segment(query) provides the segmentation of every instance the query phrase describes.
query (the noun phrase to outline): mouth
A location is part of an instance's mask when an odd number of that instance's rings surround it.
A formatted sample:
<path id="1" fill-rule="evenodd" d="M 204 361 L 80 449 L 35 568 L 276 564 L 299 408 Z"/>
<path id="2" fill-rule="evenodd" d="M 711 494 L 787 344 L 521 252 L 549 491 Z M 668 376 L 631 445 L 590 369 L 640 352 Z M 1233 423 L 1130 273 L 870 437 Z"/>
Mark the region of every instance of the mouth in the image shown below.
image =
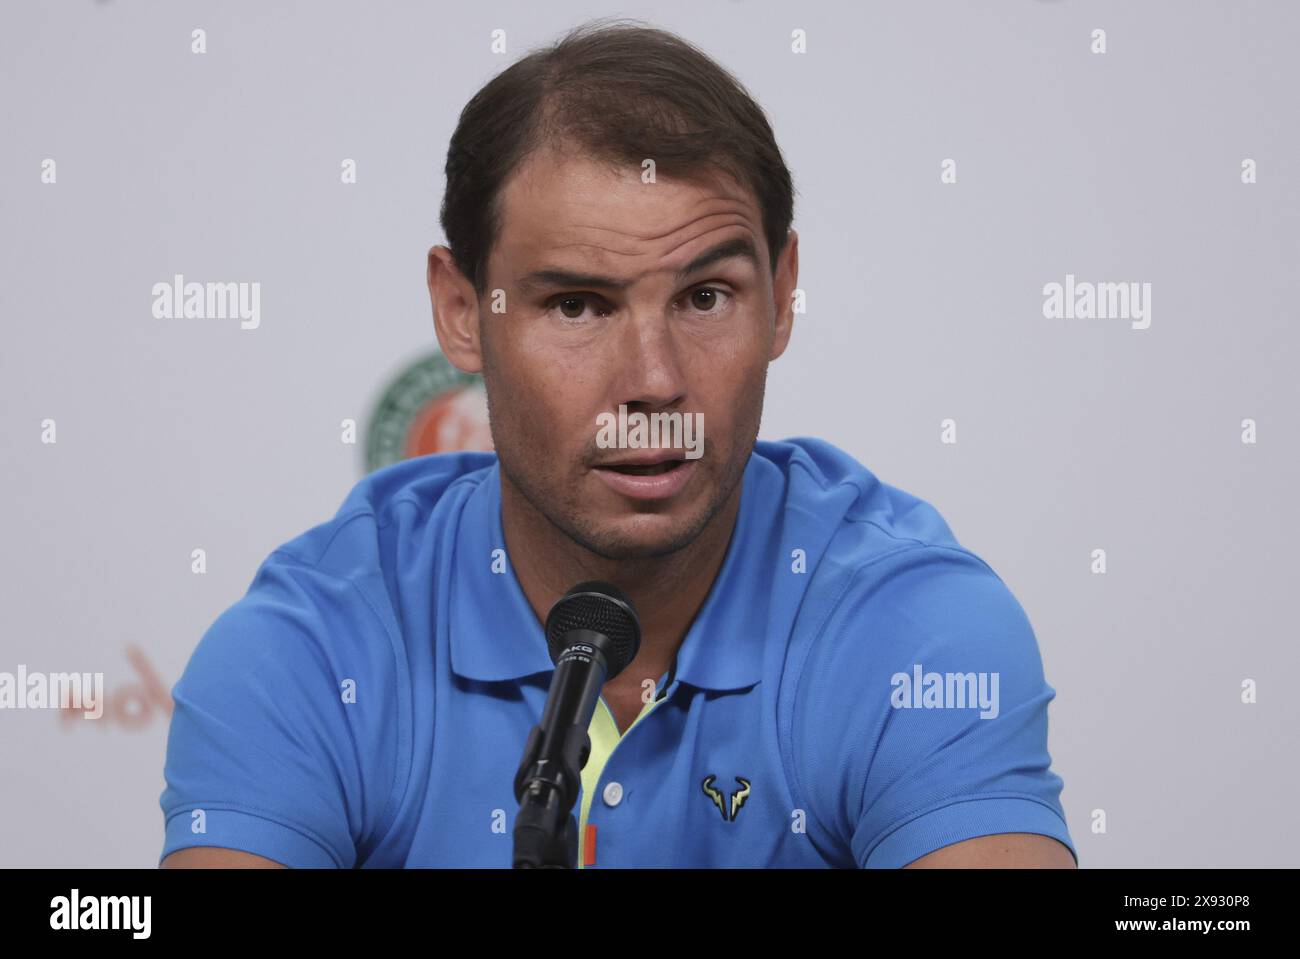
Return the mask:
<path id="1" fill-rule="evenodd" d="M 658 475 L 672 471 L 681 467 L 685 461 L 685 451 L 668 447 L 667 449 L 652 449 L 637 453 L 629 453 L 603 463 L 595 464 L 595 468 L 614 471 L 628 475 Z"/>
<path id="2" fill-rule="evenodd" d="M 609 464 L 597 466 L 598 469 L 604 469 L 628 475 L 645 476 L 658 475 L 674 471 L 682 466 L 684 461 L 679 459 L 673 459 L 650 464 L 641 464 L 627 463 Z"/>
<path id="3" fill-rule="evenodd" d="M 693 472 L 697 469 L 697 460 L 686 460 L 681 450 L 652 452 L 605 463 L 595 464 L 592 470 L 610 489 L 631 499 L 645 501 L 667 501 L 678 495 L 687 485 Z"/>

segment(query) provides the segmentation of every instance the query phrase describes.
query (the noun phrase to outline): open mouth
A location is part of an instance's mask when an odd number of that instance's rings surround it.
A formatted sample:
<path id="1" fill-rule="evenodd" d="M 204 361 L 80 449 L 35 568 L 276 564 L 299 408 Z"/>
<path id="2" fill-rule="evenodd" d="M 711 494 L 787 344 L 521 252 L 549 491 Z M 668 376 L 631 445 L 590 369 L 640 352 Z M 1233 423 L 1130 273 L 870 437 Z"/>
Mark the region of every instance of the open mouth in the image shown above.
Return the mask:
<path id="1" fill-rule="evenodd" d="M 683 461 L 679 460 L 671 460 L 651 465 L 643 465 L 621 464 L 606 466 L 602 468 L 630 475 L 656 475 L 672 471 L 680 467 Z"/>

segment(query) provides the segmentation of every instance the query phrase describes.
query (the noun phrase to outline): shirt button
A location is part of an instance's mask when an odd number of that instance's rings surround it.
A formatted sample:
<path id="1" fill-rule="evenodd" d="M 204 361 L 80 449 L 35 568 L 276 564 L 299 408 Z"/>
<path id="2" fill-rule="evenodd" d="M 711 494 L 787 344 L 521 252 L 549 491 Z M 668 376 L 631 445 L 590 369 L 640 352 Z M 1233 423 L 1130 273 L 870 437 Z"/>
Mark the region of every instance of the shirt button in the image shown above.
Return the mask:
<path id="1" fill-rule="evenodd" d="M 620 783 L 615 781 L 610 781 L 603 790 L 603 798 L 606 805 L 613 807 L 618 805 L 621 801 L 623 794 L 623 789 Z"/>

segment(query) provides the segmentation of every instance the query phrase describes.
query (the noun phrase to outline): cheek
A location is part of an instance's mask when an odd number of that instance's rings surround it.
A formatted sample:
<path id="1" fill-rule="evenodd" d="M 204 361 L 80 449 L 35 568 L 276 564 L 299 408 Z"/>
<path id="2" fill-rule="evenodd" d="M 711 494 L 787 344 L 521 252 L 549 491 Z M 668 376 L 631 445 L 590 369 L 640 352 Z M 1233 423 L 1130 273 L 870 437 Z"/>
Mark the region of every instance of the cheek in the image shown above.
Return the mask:
<path id="1" fill-rule="evenodd" d="M 741 357 L 733 357 L 731 362 L 724 364 L 716 360 L 694 380 L 701 386 L 696 394 L 698 401 L 693 408 L 705 413 L 707 430 L 709 419 L 715 419 L 721 427 L 724 423 L 735 425 L 757 414 L 753 407 L 761 404 L 765 386 L 767 365 L 765 361 L 747 358 L 742 362 Z"/>
<path id="2" fill-rule="evenodd" d="M 556 454 L 568 455 L 575 450 L 581 450 L 596 437 L 597 427 L 594 413 L 589 421 L 578 412 L 587 408 L 585 388 L 578 378 L 561 367 L 550 364 L 521 364 L 515 369 L 504 366 L 493 369 L 496 391 L 488 391 L 493 415 L 506 422 L 505 428 L 514 439 L 516 454 L 534 461 L 556 462 Z"/>

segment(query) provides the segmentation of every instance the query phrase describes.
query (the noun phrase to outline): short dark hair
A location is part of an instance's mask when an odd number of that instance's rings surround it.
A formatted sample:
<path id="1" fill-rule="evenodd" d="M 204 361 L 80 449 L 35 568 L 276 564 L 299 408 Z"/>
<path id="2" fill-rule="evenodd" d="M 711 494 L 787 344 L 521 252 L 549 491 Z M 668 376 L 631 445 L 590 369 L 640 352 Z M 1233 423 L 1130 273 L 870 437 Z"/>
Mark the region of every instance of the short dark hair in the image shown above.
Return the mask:
<path id="1" fill-rule="evenodd" d="M 579 25 L 550 46 L 532 52 L 490 80 L 466 103 L 450 141 L 445 169 L 446 185 L 439 219 L 454 261 L 482 298 L 486 289 L 487 260 L 501 229 L 499 194 L 508 177 L 531 153 L 546 145 L 579 149 L 594 159 L 640 166 L 644 158 L 654 159 L 657 172 L 687 180 L 705 179 L 719 170 L 752 191 L 760 208 L 773 274 L 793 218 L 793 182 L 763 111 L 734 76 L 693 45 L 671 33 L 632 22 L 602 18 Z"/>

